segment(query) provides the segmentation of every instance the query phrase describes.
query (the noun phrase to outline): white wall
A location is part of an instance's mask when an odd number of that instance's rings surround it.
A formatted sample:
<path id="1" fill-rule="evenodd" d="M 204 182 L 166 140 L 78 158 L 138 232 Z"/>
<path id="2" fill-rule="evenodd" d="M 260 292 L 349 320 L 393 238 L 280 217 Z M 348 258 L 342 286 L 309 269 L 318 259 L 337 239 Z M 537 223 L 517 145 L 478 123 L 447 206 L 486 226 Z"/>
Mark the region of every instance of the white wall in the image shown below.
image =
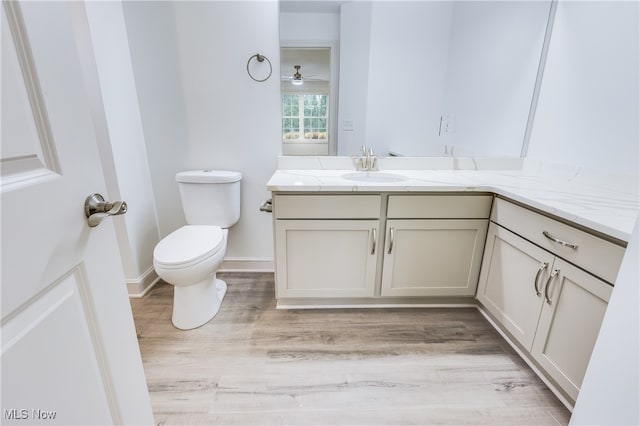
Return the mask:
<path id="1" fill-rule="evenodd" d="M 385 154 L 391 150 L 409 155 L 425 155 L 437 139 L 443 100 L 451 34 L 453 2 L 405 2 L 399 7 L 393 2 L 373 2 L 371 20 L 371 37 L 369 59 L 369 80 L 367 104 L 366 145 L 374 148 L 374 152 Z"/>
<path id="2" fill-rule="evenodd" d="M 638 309 L 640 298 L 639 284 L 640 276 L 638 261 L 640 257 L 640 227 L 637 221 L 620 270 L 586 374 L 571 420 L 572 425 L 640 425 L 640 315 Z"/>
<path id="3" fill-rule="evenodd" d="M 338 113 L 338 155 L 354 155 L 359 153 L 360 146 L 366 143 L 367 98 L 368 94 L 370 32 L 372 6 L 371 2 L 348 2 L 341 6 L 341 34 L 339 86 Z M 345 129 L 345 121 L 352 123 L 351 129 Z"/>
<path id="4" fill-rule="evenodd" d="M 139 98 L 145 128 L 155 196 L 159 207 L 158 215 L 163 235 L 185 223 L 174 177 L 176 170 L 201 168 L 235 170 L 243 172 L 241 220 L 230 231 L 227 260 L 261 261 L 265 267 L 271 267 L 273 252 L 271 215 L 257 211 L 261 202 L 270 196 L 265 184 L 276 169 L 276 159 L 281 151 L 280 134 L 280 80 L 278 26 L 278 3 L 273 1 L 213 2 L 142 2 L 126 6 L 136 81 L 140 82 Z M 257 53 L 266 54 L 273 66 L 272 78 L 263 83 L 254 82 L 246 73 L 247 60 Z M 265 62 L 253 70 L 259 74 L 267 71 Z"/>
<path id="5" fill-rule="evenodd" d="M 138 103 L 121 3 L 115 2 L 87 2 L 86 9 L 97 73 L 99 82 L 93 82 L 88 85 L 92 91 L 92 113 L 99 136 L 99 146 L 109 192 L 104 196 L 127 201 L 128 209 L 126 215 L 113 219 L 120 248 L 125 276 L 128 283 L 136 285 L 141 289 L 156 278 L 152 265 L 152 251 L 159 238 L 156 211 Z"/>
<path id="6" fill-rule="evenodd" d="M 280 39 L 288 41 L 336 41 L 340 40 L 340 15 L 336 13 L 280 13 Z"/>
<path id="7" fill-rule="evenodd" d="M 182 90 L 182 75 L 179 64 L 177 40 L 173 3 L 160 1 L 139 2 L 134 1 L 123 3 L 130 50 L 146 143 L 150 171 L 153 183 L 153 192 L 156 202 L 160 232 L 163 237 L 183 225 L 185 221 L 175 177 L 176 173 L 190 168 L 186 147 L 188 137 Z"/>
<path id="8" fill-rule="evenodd" d="M 450 155 L 453 144 L 455 155 L 494 156 L 520 156 L 536 79 L 551 1 L 411 2 L 374 2 L 347 3 L 342 6 L 339 135 L 339 154 L 344 155 L 356 154 L 362 144 L 373 147 L 376 152 L 384 155 L 390 151 L 406 155 Z M 353 121 L 354 131 L 344 130 L 344 121 Z M 441 132 L 441 116 L 448 118 L 449 126 L 443 123 Z"/>
<path id="9" fill-rule="evenodd" d="M 537 111 L 527 156 L 592 168 L 637 175 L 640 167 L 640 137 L 638 119 L 640 114 L 639 61 L 639 44 L 640 36 L 638 28 L 639 2 L 583 2 L 561 1 L 558 5 Z"/>
<path id="10" fill-rule="evenodd" d="M 455 3 L 453 7 L 450 52 L 447 70 L 444 105 L 442 109 L 450 124 L 448 133 L 443 131 L 440 144 L 454 146 L 454 155 L 483 155 L 519 157 L 525 132 L 536 79 L 550 7 L 550 1 L 518 2 L 507 2 L 479 1 L 473 2 Z"/>

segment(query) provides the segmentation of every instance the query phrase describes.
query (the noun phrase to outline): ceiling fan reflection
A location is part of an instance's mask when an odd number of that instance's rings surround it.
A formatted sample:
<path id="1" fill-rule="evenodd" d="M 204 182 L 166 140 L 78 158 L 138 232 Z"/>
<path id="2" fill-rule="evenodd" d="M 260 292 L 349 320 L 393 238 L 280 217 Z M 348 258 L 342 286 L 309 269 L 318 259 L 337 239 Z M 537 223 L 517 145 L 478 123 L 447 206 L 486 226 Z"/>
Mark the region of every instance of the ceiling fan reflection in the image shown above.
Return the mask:
<path id="1" fill-rule="evenodd" d="M 301 65 L 294 65 L 295 71 L 294 75 L 281 76 L 281 81 L 285 81 L 289 80 L 293 85 L 303 85 L 305 80 L 310 81 L 320 81 L 322 79 L 314 78 L 315 74 L 309 74 L 303 77 L 300 71 Z"/>

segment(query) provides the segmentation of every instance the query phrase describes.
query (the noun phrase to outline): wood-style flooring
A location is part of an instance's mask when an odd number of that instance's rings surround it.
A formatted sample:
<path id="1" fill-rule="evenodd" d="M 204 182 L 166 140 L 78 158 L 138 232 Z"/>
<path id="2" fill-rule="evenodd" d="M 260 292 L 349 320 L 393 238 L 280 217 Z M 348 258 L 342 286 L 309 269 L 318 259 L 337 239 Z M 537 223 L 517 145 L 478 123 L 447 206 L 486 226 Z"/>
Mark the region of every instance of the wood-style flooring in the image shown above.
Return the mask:
<path id="1" fill-rule="evenodd" d="M 160 283 L 143 298 L 131 300 L 141 352 L 156 422 L 160 425 L 401 425 L 461 424 L 546 425 L 567 424 L 571 415 L 476 309 L 375 309 L 275 310 L 273 274 L 228 273 L 218 275 L 228 283 L 228 291 L 218 315 L 206 325 L 191 331 L 180 331 L 171 325 L 173 286 Z"/>

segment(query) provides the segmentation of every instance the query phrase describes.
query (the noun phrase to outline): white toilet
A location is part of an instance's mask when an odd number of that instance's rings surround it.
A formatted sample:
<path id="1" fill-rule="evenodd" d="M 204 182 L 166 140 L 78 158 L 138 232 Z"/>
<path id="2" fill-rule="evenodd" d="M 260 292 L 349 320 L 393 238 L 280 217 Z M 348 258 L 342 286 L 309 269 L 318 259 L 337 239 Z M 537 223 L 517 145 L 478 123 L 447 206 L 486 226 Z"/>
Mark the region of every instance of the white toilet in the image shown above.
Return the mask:
<path id="1" fill-rule="evenodd" d="M 225 255 L 227 243 L 228 228 L 234 225 L 240 217 L 240 183 L 242 176 L 240 172 L 211 170 L 183 171 L 176 175 L 187 224 L 168 235 L 155 246 L 153 258 L 154 267 L 159 277 L 175 286 L 172 322 L 176 328 L 186 330 L 196 328 L 206 323 L 214 317 L 219 309 L 227 287 L 225 282 L 216 278 L 216 273 Z"/>

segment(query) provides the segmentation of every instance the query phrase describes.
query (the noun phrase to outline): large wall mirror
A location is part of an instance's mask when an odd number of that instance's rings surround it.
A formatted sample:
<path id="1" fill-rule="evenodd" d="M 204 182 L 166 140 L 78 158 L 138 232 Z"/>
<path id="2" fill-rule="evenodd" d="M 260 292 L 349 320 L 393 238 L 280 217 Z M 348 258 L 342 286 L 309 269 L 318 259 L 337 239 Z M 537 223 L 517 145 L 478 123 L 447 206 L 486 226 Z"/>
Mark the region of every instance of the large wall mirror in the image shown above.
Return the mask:
<path id="1" fill-rule="evenodd" d="M 551 14 L 551 1 L 340 1 L 280 0 L 281 75 L 283 123 L 283 154 L 288 155 L 352 155 L 358 153 L 362 145 L 371 146 L 378 155 L 518 157 L 524 153 L 530 119 L 535 108 L 535 96 L 548 21 Z M 304 84 L 293 85 L 297 71 Z"/>

